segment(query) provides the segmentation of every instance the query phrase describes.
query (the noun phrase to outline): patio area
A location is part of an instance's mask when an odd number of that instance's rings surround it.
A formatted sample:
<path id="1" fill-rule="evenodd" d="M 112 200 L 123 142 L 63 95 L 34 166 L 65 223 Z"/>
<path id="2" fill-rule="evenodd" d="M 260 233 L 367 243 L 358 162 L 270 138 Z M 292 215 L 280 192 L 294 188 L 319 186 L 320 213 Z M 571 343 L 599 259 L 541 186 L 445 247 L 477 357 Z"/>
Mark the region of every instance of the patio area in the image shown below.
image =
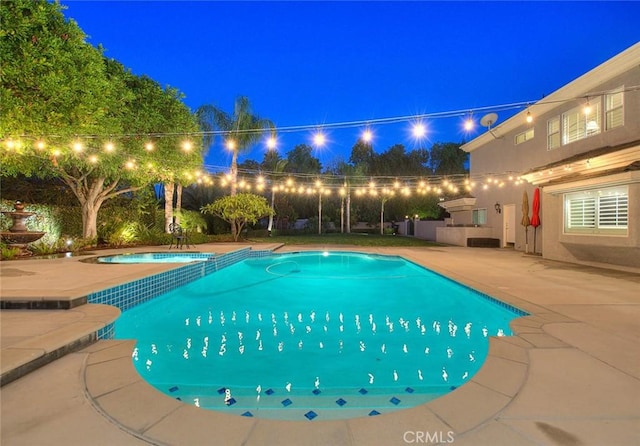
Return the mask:
<path id="1" fill-rule="evenodd" d="M 286 251 L 334 249 L 399 255 L 531 313 L 511 323 L 516 336 L 491 339 L 489 356 L 481 369 L 468 383 L 443 397 L 420 406 L 378 416 L 334 421 L 281 421 L 241 417 L 195 408 L 158 392 L 140 378 L 130 361 L 134 341 L 114 340 L 92 342 L 90 334 L 117 318 L 119 310 L 103 305 L 78 305 L 68 310 L 0 310 L 1 362 L 3 375 L 41 358 L 53 361 L 1 387 L 0 440 L 1 445 L 241 445 L 372 445 L 434 444 L 479 445 L 640 445 L 640 275 L 549 261 L 505 249 L 449 247 L 371 248 L 316 246 L 258 245 L 253 248 Z M 97 254 L 67 258 L 0 262 L 1 300 L 76 302 L 88 293 L 177 267 L 165 264 L 110 265 L 80 262 Z M 248 244 L 209 244 L 190 251 L 229 253 Z M 167 250 L 167 247 L 101 251 L 99 255 Z"/>

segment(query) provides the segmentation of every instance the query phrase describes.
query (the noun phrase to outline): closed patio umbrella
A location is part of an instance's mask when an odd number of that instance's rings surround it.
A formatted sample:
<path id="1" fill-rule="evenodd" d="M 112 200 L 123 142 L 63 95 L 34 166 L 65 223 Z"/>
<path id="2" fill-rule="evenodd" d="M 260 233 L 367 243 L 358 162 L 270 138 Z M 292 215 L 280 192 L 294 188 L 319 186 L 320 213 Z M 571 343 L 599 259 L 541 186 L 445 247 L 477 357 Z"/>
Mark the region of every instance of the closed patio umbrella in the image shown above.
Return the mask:
<path id="1" fill-rule="evenodd" d="M 539 188 L 535 188 L 534 193 L 532 207 L 532 214 L 531 218 L 530 223 L 534 228 L 534 254 L 536 251 L 536 241 L 537 227 L 540 226 L 541 222 L 539 214 L 540 210 L 540 192 Z"/>
<path id="2" fill-rule="evenodd" d="M 528 253 L 528 226 L 530 225 L 529 210 L 528 194 L 527 194 L 526 189 L 523 193 L 522 204 L 522 216 L 521 225 L 525 227 L 525 253 Z"/>

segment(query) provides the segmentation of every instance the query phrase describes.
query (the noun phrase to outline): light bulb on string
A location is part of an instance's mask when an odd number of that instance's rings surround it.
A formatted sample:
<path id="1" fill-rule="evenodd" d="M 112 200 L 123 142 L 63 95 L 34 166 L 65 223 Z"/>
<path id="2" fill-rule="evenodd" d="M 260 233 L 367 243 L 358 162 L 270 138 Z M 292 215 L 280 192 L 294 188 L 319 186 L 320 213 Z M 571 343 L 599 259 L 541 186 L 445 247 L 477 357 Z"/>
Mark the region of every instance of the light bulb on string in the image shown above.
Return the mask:
<path id="1" fill-rule="evenodd" d="M 276 137 L 272 136 L 267 139 L 267 144 L 266 142 L 267 147 L 269 150 L 273 150 L 276 149 L 277 145 Z"/>
<path id="2" fill-rule="evenodd" d="M 324 134 L 320 131 L 319 130 L 314 134 L 313 139 L 314 144 L 318 147 L 322 147 L 326 142 L 326 138 Z"/>
<path id="3" fill-rule="evenodd" d="M 370 143 L 371 142 L 373 138 L 373 134 L 371 130 L 368 128 L 366 128 L 363 132 L 361 137 L 362 141 L 366 143 Z"/>
<path id="4" fill-rule="evenodd" d="M 187 140 L 183 141 L 181 146 L 183 151 L 187 152 L 191 151 L 192 147 L 192 145 L 191 141 Z"/>
<path id="5" fill-rule="evenodd" d="M 145 150 L 149 152 L 154 150 L 154 146 L 152 142 L 148 142 L 146 143 L 145 144 Z"/>
<path id="6" fill-rule="evenodd" d="M 475 122 L 473 119 L 471 114 L 470 113 L 464 121 L 463 126 L 463 127 L 466 132 L 471 132 L 475 127 Z"/>
<path id="7" fill-rule="evenodd" d="M 104 146 L 105 151 L 109 152 L 113 152 L 115 149 L 115 148 L 114 144 L 110 141 L 108 141 Z"/>
<path id="8" fill-rule="evenodd" d="M 34 145 L 37 150 L 44 150 L 46 147 L 46 145 L 44 141 L 42 140 L 37 140 Z"/>
<path id="9" fill-rule="evenodd" d="M 74 152 L 78 153 L 82 152 L 84 148 L 81 142 L 79 141 L 77 141 L 73 143 L 72 147 Z"/>
<path id="10" fill-rule="evenodd" d="M 426 127 L 423 122 L 418 122 L 413 125 L 412 132 L 415 138 L 418 139 L 425 137 L 426 133 Z"/>

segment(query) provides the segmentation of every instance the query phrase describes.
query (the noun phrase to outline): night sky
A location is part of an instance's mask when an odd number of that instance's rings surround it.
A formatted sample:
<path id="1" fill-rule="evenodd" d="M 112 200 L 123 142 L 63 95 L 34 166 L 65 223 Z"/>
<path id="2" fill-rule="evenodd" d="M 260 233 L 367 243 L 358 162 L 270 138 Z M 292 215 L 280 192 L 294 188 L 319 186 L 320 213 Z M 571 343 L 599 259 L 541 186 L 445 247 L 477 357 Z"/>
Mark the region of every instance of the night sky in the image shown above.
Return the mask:
<path id="1" fill-rule="evenodd" d="M 409 149 L 430 147 L 434 142 L 466 142 L 486 130 L 478 124 L 475 130 L 467 133 L 460 126 L 466 113 L 471 112 L 476 121 L 496 105 L 537 101 L 640 40 L 640 2 L 339 2 L 109 1 L 63 1 L 66 16 L 74 19 L 89 37 L 91 44 L 104 46 L 106 56 L 116 59 L 137 74 L 146 74 L 163 85 L 171 85 L 185 94 L 185 103 L 192 109 L 207 103 L 232 112 L 234 99 L 240 94 L 249 97 L 255 114 L 272 120 L 278 127 L 305 126 L 304 130 L 279 133 L 278 150 L 284 155 L 298 143 L 312 144 L 314 126 L 407 116 L 404 122 L 373 126 L 375 152 L 381 152 L 399 142 Z M 326 131 L 328 143 L 313 150 L 325 167 L 339 159 L 346 160 L 365 125 Z M 459 116 L 425 120 L 429 132 L 424 140 L 416 140 L 411 133 L 412 115 L 437 114 L 460 111 Z M 230 155 L 218 138 L 205 158 L 208 166 L 229 166 Z M 260 143 L 240 158 L 261 161 L 267 146 Z M 498 112 L 499 123 L 523 108 Z"/>

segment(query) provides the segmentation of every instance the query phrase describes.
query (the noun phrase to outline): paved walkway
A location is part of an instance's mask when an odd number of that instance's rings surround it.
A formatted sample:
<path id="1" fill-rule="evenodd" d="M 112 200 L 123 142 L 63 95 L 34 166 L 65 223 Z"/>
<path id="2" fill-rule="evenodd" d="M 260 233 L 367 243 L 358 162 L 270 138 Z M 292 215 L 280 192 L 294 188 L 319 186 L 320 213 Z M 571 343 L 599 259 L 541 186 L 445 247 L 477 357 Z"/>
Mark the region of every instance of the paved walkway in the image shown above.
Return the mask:
<path id="1" fill-rule="evenodd" d="M 192 445 L 235 444 L 258 445 L 285 444 L 375 445 L 431 444 L 438 441 L 460 445 L 640 445 L 640 275 L 552 262 L 506 250 L 450 247 L 427 248 L 372 248 L 365 251 L 400 255 L 532 313 L 511 323 L 517 336 L 491 339 L 489 357 L 473 379 L 448 395 L 418 407 L 379 416 L 335 421 L 281 421 L 239 417 L 185 405 L 154 390 L 139 377 L 130 362 L 132 341 L 100 341 L 65 356 L 1 388 L 0 444 L 4 445 Z M 2 297 L 75 298 L 81 293 L 155 273 L 168 265 L 93 265 L 70 259 L 1 262 L 0 273 Z M 1 310 L 2 363 L 11 348 L 19 348 L 21 343 L 49 340 L 48 334 L 80 322 L 85 316 L 69 312 L 86 310 L 83 305 L 71 310 Z M 200 245 L 197 250 L 222 252 L 237 249 L 237 245 Z M 314 247 L 293 246 L 281 250 L 302 250 Z"/>

